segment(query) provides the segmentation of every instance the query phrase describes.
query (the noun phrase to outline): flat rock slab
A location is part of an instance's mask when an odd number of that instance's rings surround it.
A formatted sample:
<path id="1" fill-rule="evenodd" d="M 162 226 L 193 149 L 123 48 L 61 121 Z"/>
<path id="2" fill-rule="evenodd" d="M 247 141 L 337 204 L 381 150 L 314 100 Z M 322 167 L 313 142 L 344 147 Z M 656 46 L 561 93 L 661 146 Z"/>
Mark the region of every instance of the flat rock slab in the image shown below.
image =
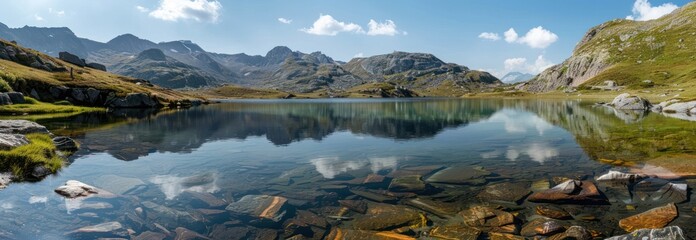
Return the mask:
<path id="1" fill-rule="evenodd" d="M 23 135 L 19 134 L 12 134 L 0 133 L 0 150 L 10 150 L 15 148 L 21 146 L 29 144 L 29 142 L 27 138 Z"/>
<path id="2" fill-rule="evenodd" d="M 422 175 L 405 175 L 407 176 L 402 176 L 394 178 L 389 186 L 389 191 L 400 192 L 424 192 L 428 190 L 428 185 L 422 179 Z"/>
<path id="3" fill-rule="evenodd" d="M 515 217 L 510 213 L 489 207 L 481 206 L 475 206 L 458 213 L 462 218 L 465 225 L 486 231 L 509 233 L 513 233 L 517 231 L 517 228 L 515 224 Z"/>
<path id="4" fill-rule="evenodd" d="M 664 227 L 672 221 L 678 216 L 678 211 L 676 207 L 673 203 L 671 203 L 661 207 L 654 208 L 645 212 L 623 219 L 619 221 L 619 226 L 627 232 L 631 232 L 640 229 L 653 229 L 660 228 Z"/>
<path id="5" fill-rule="evenodd" d="M 499 202 L 519 204 L 523 201 L 525 197 L 531 193 L 529 189 L 530 185 L 522 182 L 518 183 L 514 183 L 506 182 L 487 186 L 476 196 L 481 200 L 487 202 Z"/>
<path id="6" fill-rule="evenodd" d="M 245 215 L 250 217 L 267 219 L 275 222 L 279 222 L 282 219 L 286 212 L 285 207 L 288 200 L 286 198 L 278 196 L 260 195 L 246 195 L 236 202 L 230 204 L 225 208 L 229 211 L 235 214 Z"/>
<path id="7" fill-rule="evenodd" d="M 605 240 L 643 240 L 647 239 L 680 240 L 685 240 L 686 238 L 681 228 L 677 226 L 670 226 L 665 228 L 657 229 L 644 229 L 638 230 L 628 234 L 608 238 Z"/>
<path id="8" fill-rule="evenodd" d="M 104 197 L 113 197 L 113 193 L 97 188 L 75 180 L 68 180 L 64 186 L 57 187 L 54 191 L 59 194 L 65 197 L 70 198 L 86 197 L 92 195 L 98 194 Z"/>
<path id="9" fill-rule="evenodd" d="M 425 216 L 419 212 L 413 209 L 397 205 L 381 204 L 370 204 L 367 212 L 363 216 L 356 218 L 353 222 L 353 228 L 359 230 L 391 230 L 402 227 L 406 227 L 417 228 L 425 226 L 427 222 L 427 220 Z"/>
<path id="10" fill-rule="evenodd" d="M 352 230 L 337 228 L 333 228 L 326 238 L 326 239 L 331 240 L 361 240 L 365 239 L 382 240 L 415 240 L 416 238 L 388 231 L 374 231 L 356 230 Z"/>
<path id="11" fill-rule="evenodd" d="M 449 226 L 437 226 L 431 229 L 428 235 L 437 239 L 460 240 L 474 240 L 478 239 L 481 234 L 481 231 L 477 229 L 471 227 L 458 225 L 453 225 Z"/>
<path id="12" fill-rule="evenodd" d="M 338 200 L 339 204 L 344 207 L 348 208 L 350 210 L 358 213 L 365 214 L 367 210 L 368 206 L 366 202 L 362 200 Z"/>
<path id="13" fill-rule="evenodd" d="M 386 195 L 372 192 L 368 191 L 357 190 L 351 189 L 350 192 L 356 195 L 364 198 L 370 200 L 377 202 L 392 202 L 398 200 L 398 198 L 391 196 Z"/>
<path id="14" fill-rule="evenodd" d="M 559 207 L 551 205 L 540 205 L 535 207 L 535 212 L 540 215 L 551 218 L 561 220 L 572 219 L 572 217 L 570 213 L 569 213 L 565 210 Z"/>
<path id="15" fill-rule="evenodd" d="M 608 203 L 606 197 L 599 191 L 594 183 L 587 181 L 568 180 L 548 190 L 534 193 L 528 197 L 528 200 L 532 202 L 565 203 L 574 204 L 604 204 Z"/>
<path id="16" fill-rule="evenodd" d="M 188 229 L 181 227 L 179 227 L 175 229 L 176 235 L 175 240 L 206 240 L 210 239 L 210 238 Z"/>
<path id="17" fill-rule="evenodd" d="M 37 123 L 25 120 L 0 120 L 0 133 L 13 134 L 21 134 L 40 133 L 44 133 L 48 134 L 49 132 L 47 128 Z"/>
<path id="18" fill-rule="evenodd" d="M 94 183 L 99 186 L 100 186 L 104 189 L 109 191 L 113 193 L 121 195 L 130 191 L 134 189 L 139 186 L 145 185 L 145 182 L 137 178 L 124 177 L 115 175 L 103 175 L 96 179 Z"/>
<path id="19" fill-rule="evenodd" d="M 457 166 L 444 169 L 435 173 L 426 180 L 427 182 L 448 184 L 463 185 L 478 184 L 485 183 L 484 177 L 492 175 L 492 173 L 481 168 L 476 167 L 472 166 Z"/>
<path id="20" fill-rule="evenodd" d="M 443 218 L 450 217 L 454 215 L 461 210 L 458 206 L 458 204 L 447 203 L 438 201 L 435 201 L 423 198 L 416 198 L 412 199 L 404 200 L 404 204 L 414 207 Z"/>

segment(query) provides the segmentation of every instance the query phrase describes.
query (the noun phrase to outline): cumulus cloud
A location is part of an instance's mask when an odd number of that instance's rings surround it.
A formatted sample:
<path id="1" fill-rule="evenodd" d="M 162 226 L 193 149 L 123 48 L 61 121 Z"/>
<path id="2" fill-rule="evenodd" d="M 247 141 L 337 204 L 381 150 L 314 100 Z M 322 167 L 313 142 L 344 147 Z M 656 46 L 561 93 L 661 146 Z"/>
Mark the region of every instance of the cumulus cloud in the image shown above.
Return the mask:
<path id="1" fill-rule="evenodd" d="M 512 58 L 504 60 L 504 66 L 506 71 L 511 72 L 516 71 L 529 73 L 533 74 L 537 74 L 541 72 L 554 65 L 553 63 L 545 59 L 543 55 L 539 55 L 536 60 L 532 63 L 528 63 L 528 60 L 525 58 Z"/>
<path id="2" fill-rule="evenodd" d="M 55 10 L 51 8 L 48 9 L 49 13 L 53 14 L 59 17 L 63 17 L 65 15 L 65 11 L 63 10 Z"/>
<path id="3" fill-rule="evenodd" d="M 343 32 L 359 34 L 365 34 L 371 36 L 377 36 L 381 35 L 386 36 L 394 36 L 400 34 L 407 35 L 407 32 L 400 32 L 397 28 L 397 26 L 393 20 L 387 20 L 384 22 L 378 22 L 372 18 L 369 22 L 367 32 L 358 24 L 340 21 L 334 18 L 330 15 L 321 15 L 313 24 L 312 27 L 300 29 L 300 31 L 314 35 L 331 36 L 335 36 Z"/>
<path id="4" fill-rule="evenodd" d="M 219 18 L 222 7 L 221 3 L 217 0 L 161 0 L 157 9 L 149 13 L 149 16 L 159 19 L 167 21 L 192 20 L 200 22 L 217 22 Z"/>
<path id="5" fill-rule="evenodd" d="M 670 13 L 678 8 L 678 6 L 672 3 L 666 3 L 659 6 L 655 6 L 653 7 L 651 3 L 646 0 L 636 0 L 632 9 L 633 15 L 625 17 L 630 20 L 645 21 L 657 19 L 665 15 Z"/>
<path id="6" fill-rule="evenodd" d="M 479 38 L 488 40 L 497 41 L 501 39 L 499 35 L 496 33 L 487 32 L 483 32 L 478 36 Z"/>
<path id="7" fill-rule="evenodd" d="M 542 49 L 546 48 L 558 40 L 558 36 L 554 33 L 540 26 L 528 31 L 525 35 L 520 37 L 513 27 L 504 33 L 505 41 L 509 43 L 514 43 L 525 44 L 532 48 Z"/>
<path id="8" fill-rule="evenodd" d="M 43 21 L 44 19 L 44 18 L 37 14 L 35 14 L 34 17 L 35 20 L 38 21 Z"/>
<path id="9" fill-rule="evenodd" d="M 283 19 L 282 17 L 277 19 L 280 23 L 287 24 L 291 24 L 293 20 L 284 18 Z"/>
<path id="10" fill-rule="evenodd" d="M 399 34 L 395 23 L 391 20 L 386 20 L 386 22 L 380 23 L 372 19 L 371 19 L 368 24 L 368 30 L 367 35 L 373 36 L 380 35 L 393 36 Z"/>
<path id="11" fill-rule="evenodd" d="M 364 56 L 365 55 L 361 52 L 356 54 L 352 57 L 355 58 L 363 58 Z"/>
<path id="12" fill-rule="evenodd" d="M 339 33 L 344 32 L 360 33 L 364 33 L 364 30 L 358 24 L 352 23 L 341 22 L 335 19 L 330 15 L 320 15 L 319 19 L 316 20 L 310 28 L 301 29 L 301 31 L 311 34 L 316 35 L 331 36 L 335 36 Z"/>
<path id="13" fill-rule="evenodd" d="M 135 8 L 140 12 L 145 13 L 150 11 L 151 10 L 147 8 L 142 6 L 136 6 Z"/>

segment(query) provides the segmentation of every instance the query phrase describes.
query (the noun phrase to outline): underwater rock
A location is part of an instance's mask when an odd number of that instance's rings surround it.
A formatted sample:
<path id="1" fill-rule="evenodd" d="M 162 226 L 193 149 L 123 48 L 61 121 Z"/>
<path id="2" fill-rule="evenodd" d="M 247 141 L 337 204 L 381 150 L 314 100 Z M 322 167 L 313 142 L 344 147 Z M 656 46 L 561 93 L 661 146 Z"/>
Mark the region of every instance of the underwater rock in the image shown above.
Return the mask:
<path id="1" fill-rule="evenodd" d="M 643 178 L 644 177 L 638 174 L 632 174 L 624 173 L 617 171 L 609 171 L 609 172 L 597 178 L 597 181 L 613 182 L 628 183 L 632 183 L 637 181 Z"/>
<path id="2" fill-rule="evenodd" d="M 389 177 L 393 177 L 394 178 L 404 176 L 417 175 L 426 176 L 436 171 L 444 169 L 446 167 L 439 165 L 429 165 L 427 166 L 421 166 L 405 167 L 394 171 L 388 174 Z"/>
<path id="3" fill-rule="evenodd" d="M 176 235 L 175 240 L 207 240 L 211 238 L 209 238 L 191 230 L 182 227 L 178 227 L 175 229 Z"/>
<path id="4" fill-rule="evenodd" d="M 185 191 L 178 197 L 189 199 L 192 204 L 202 205 L 203 206 L 213 208 L 217 208 L 225 206 L 229 203 L 223 200 L 218 198 L 211 194 L 206 192 Z"/>
<path id="5" fill-rule="evenodd" d="M 474 227 L 481 230 L 508 233 L 514 233 L 518 230 L 515 224 L 515 217 L 510 213 L 503 211 L 483 206 L 475 206 L 458 213 L 463 219 L 463 223 L 467 226 Z"/>
<path id="6" fill-rule="evenodd" d="M 325 229 L 329 226 L 329 224 L 325 219 L 314 213 L 309 211 L 303 210 L 297 210 L 295 219 L 306 224 L 311 226 L 315 226 L 320 228 Z"/>
<path id="7" fill-rule="evenodd" d="M 103 175 L 96 179 L 94 183 L 99 186 L 103 186 L 104 189 L 116 194 L 122 195 L 140 186 L 144 186 L 145 182 L 137 178 L 133 178 L 125 177 L 114 175 Z"/>
<path id="8" fill-rule="evenodd" d="M 598 190 L 594 183 L 587 181 L 568 180 L 546 191 L 534 193 L 528 197 L 528 200 L 532 202 L 566 203 L 581 204 L 606 204 L 608 199 Z"/>
<path id="9" fill-rule="evenodd" d="M 142 206 L 146 209 L 145 213 L 149 221 L 153 222 L 157 222 L 165 226 L 170 228 L 174 228 L 178 226 L 187 226 L 193 228 L 200 229 L 204 229 L 204 225 L 201 218 L 200 219 L 188 212 L 184 211 L 177 210 L 169 207 L 157 204 L 149 201 L 142 202 Z"/>
<path id="10" fill-rule="evenodd" d="M 461 210 L 460 209 L 457 204 L 453 204 L 437 201 L 435 201 L 423 198 L 415 198 L 413 199 L 409 199 L 402 202 L 405 204 L 422 210 L 440 217 L 444 218 L 451 217 Z"/>
<path id="11" fill-rule="evenodd" d="M 676 207 L 673 203 L 671 203 L 664 206 L 651 209 L 645 212 L 619 220 L 619 226 L 627 232 L 631 232 L 639 229 L 650 228 L 648 229 L 660 228 L 664 227 L 668 224 L 678 216 L 678 211 Z"/>
<path id="12" fill-rule="evenodd" d="M 528 195 L 532 192 L 529 190 L 529 184 L 521 182 L 517 183 L 506 182 L 497 184 L 486 186 L 483 191 L 476 196 L 481 200 L 487 202 L 499 202 L 517 204 L 519 205 L 527 195 Z"/>
<path id="13" fill-rule="evenodd" d="M 332 240 L 364 239 L 385 240 L 415 240 L 415 238 L 400 234 L 388 231 L 379 232 L 378 231 L 352 230 L 337 228 L 333 228 L 325 239 Z"/>
<path id="14" fill-rule="evenodd" d="M 118 236 L 123 237 L 128 236 L 127 232 L 123 228 L 122 224 L 114 221 L 115 222 L 108 222 L 91 226 L 83 227 L 68 233 L 65 235 L 77 235 L 83 238 L 90 238 L 109 237 Z"/>
<path id="15" fill-rule="evenodd" d="M 550 184 L 548 180 L 546 179 L 541 179 L 543 180 L 534 181 L 529 189 L 534 192 L 539 192 L 547 190 L 550 188 Z"/>
<path id="16" fill-rule="evenodd" d="M 264 195 L 246 195 L 236 202 L 229 204 L 225 209 L 235 214 L 244 215 L 255 218 L 261 218 L 270 220 L 279 223 L 286 213 L 285 206 L 288 200 L 284 197 Z"/>
<path id="17" fill-rule="evenodd" d="M 75 180 L 68 180 L 64 186 L 57 187 L 54 191 L 57 193 L 65 197 L 70 198 L 84 197 L 90 195 L 99 193 L 99 189 L 95 187 L 86 184 Z"/>
<path id="18" fill-rule="evenodd" d="M 581 226 L 572 226 L 567 228 L 567 230 L 563 233 L 566 237 L 561 239 L 565 239 L 570 238 L 572 239 L 579 240 L 589 240 L 593 237 L 591 232 L 585 228 Z"/>
<path id="19" fill-rule="evenodd" d="M 363 214 L 367 213 L 366 212 L 368 207 L 366 202 L 362 200 L 340 200 L 338 201 L 340 205 L 347 208 L 352 211 Z"/>
<path id="20" fill-rule="evenodd" d="M 351 189 L 350 192 L 356 195 L 364 198 L 370 200 L 377 202 L 393 202 L 397 200 L 397 198 L 395 197 L 389 196 L 382 194 L 367 191 L 355 190 Z"/>
<path id="21" fill-rule="evenodd" d="M 667 203 L 669 202 L 680 203 L 685 201 L 689 198 L 687 193 L 688 187 L 686 183 L 673 183 L 666 180 L 654 178 L 648 178 L 637 183 L 634 187 L 635 196 L 642 201 L 650 201 Z"/>
<path id="22" fill-rule="evenodd" d="M 429 233 L 429 236 L 437 239 L 456 240 L 475 240 L 479 238 L 481 231 L 477 229 L 471 227 L 458 225 L 451 225 L 449 226 L 437 226 L 432 228 Z"/>
<path id="23" fill-rule="evenodd" d="M 165 234 L 156 232 L 146 231 L 133 238 L 133 240 L 162 240 L 166 238 L 167 237 Z"/>
<path id="24" fill-rule="evenodd" d="M 453 167 L 450 167 L 437 172 L 428 178 L 426 181 L 432 183 L 454 184 L 459 185 L 475 185 L 482 184 L 487 181 L 483 178 L 492 174 L 491 172 L 476 167 L 470 166 L 457 166 Z"/>
<path id="25" fill-rule="evenodd" d="M 538 235 L 543 235 L 548 236 L 557 233 L 565 231 L 565 228 L 558 222 L 554 220 L 541 218 L 537 218 L 525 224 L 522 228 L 520 232 L 521 236 L 530 237 Z"/>
<path id="26" fill-rule="evenodd" d="M 391 230 L 402 227 L 419 228 L 425 226 L 427 222 L 427 220 L 425 216 L 419 212 L 413 209 L 397 205 L 381 204 L 370 204 L 369 208 L 365 215 L 356 218 L 353 222 L 353 228 L 359 230 Z"/>
<path id="27" fill-rule="evenodd" d="M 389 186 L 389 191 L 400 192 L 411 192 L 420 193 L 425 192 L 429 189 L 429 185 L 423 181 L 421 175 L 408 175 L 406 176 L 402 176 L 394 178 Z"/>
<path id="28" fill-rule="evenodd" d="M 642 240 L 649 239 L 672 240 L 683 240 L 687 239 L 684 234 L 681 228 L 677 226 L 670 226 L 665 228 L 655 229 L 640 229 L 628 234 L 608 238 L 605 240 Z"/>
<path id="29" fill-rule="evenodd" d="M 491 240 L 524 240 L 527 239 L 521 236 L 506 233 L 490 232 L 488 235 L 490 239 Z"/>
<path id="30" fill-rule="evenodd" d="M 551 218 L 561 220 L 572 219 L 572 217 L 570 213 L 559 207 L 551 205 L 539 205 L 535 207 L 535 212 L 540 215 Z"/>
<path id="31" fill-rule="evenodd" d="M 387 180 L 386 179 L 384 176 L 376 174 L 369 174 L 368 176 L 363 179 L 362 184 L 369 185 L 378 185 L 383 183 Z"/>

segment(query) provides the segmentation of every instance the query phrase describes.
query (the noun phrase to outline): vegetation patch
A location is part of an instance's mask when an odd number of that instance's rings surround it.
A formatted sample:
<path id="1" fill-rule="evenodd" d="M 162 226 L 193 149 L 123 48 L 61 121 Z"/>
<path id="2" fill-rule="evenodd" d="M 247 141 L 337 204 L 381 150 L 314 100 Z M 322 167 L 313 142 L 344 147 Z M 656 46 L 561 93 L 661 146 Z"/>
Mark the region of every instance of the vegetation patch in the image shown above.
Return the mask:
<path id="1" fill-rule="evenodd" d="M 30 143 L 26 145 L 17 147 L 11 150 L 6 150 L 0 151 L 0 171 L 11 171 L 20 180 L 31 173 L 36 166 L 43 166 L 48 170 L 54 173 L 60 169 L 63 165 L 64 161 L 56 152 L 56 147 L 48 134 L 40 134 L 36 133 L 25 135 L 30 142 Z"/>
<path id="2" fill-rule="evenodd" d="M 16 116 L 21 115 L 51 114 L 64 113 L 72 114 L 76 114 L 88 112 L 106 111 L 102 108 L 74 106 L 66 102 L 60 102 L 56 104 L 46 103 L 40 102 L 34 99 L 29 97 L 25 97 L 27 104 L 20 104 L 6 105 L 0 106 L 0 115 Z"/>

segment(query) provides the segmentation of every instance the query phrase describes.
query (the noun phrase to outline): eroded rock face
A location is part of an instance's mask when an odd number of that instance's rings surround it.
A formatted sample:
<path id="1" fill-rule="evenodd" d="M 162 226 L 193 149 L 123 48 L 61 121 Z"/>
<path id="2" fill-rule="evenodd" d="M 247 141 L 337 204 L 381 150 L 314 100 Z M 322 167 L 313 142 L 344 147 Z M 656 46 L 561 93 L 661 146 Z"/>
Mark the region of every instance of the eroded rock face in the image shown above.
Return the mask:
<path id="1" fill-rule="evenodd" d="M 623 219 L 619 221 L 619 226 L 628 232 L 631 232 L 640 229 L 653 229 L 665 227 L 668 224 L 678 216 L 678 211 L 676 207 L 673 203 L 671 203 L 661 207 L 654 208 L 645 212 Z"/>
<path id="2" fill-rule="evenodd" d="M 48 134 L 49 132 L 47 128 L 37 123 L 25 120 L 2 120 L 0 123 L 0 133 L 13 134 L 21 134 L 40 133 L 44 133 Z"/>
<path id="3" fill-rule="evenodd" d="M 617 109 L 624 110 L 650 110 L 652 106 L 648 101 L 644 99 L 637 96 L 632 96 L 627 93 L 625 93 L 618 96 L 612 101 L 610 105 Z"/>
<path id="4" fill-rule="evenodd" d="M 628 234 L 607 238 L 607 240 L 635 240 L 656 239 L 685 240 L 686 238 L 681 228 L 677 226 L 670 226 L 665 228 L 655 229 L 644 229 L 638 230 Z"/>
<path id="5" fill-rule="evenodd" d="M 594 183 L 587 181 L 568 180 L 552 188 L 542 192 L 535 193 L 529 196 L 528 200 L 532 202 L 566 203 L 583 204 L 606 204 L 608 199 L 599 191 Z"/>
<path id="6" fill-rule="evenodd" d="M 286 213 L 285 206 L 287 202 L 286 198 L 277 196 L 261 195 L 247 195 L 238 201 L 230 204 L 225 208 L 234 214 L 242 215 L 250 217 L 267 219 L 279 223 Z"/>

